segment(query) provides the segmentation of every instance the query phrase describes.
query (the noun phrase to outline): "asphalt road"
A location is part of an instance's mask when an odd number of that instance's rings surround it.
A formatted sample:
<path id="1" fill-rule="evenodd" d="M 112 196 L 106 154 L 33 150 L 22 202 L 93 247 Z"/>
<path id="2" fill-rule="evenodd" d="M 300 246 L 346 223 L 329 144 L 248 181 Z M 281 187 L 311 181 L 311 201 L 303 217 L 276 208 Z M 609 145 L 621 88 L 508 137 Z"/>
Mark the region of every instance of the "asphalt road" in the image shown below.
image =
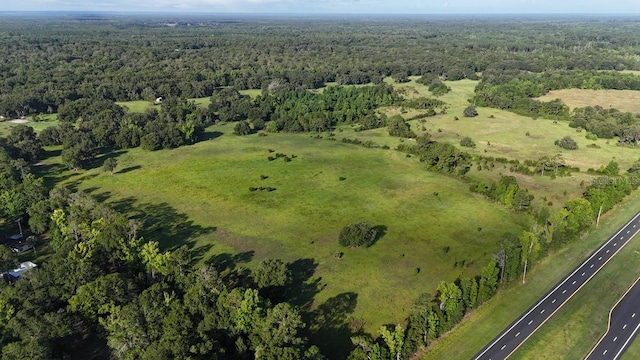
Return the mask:
<path id="1" fill-rule="evenodd" d="M 472 360 L 500 360 L 508 358 L 523 343 L 583 286 L 640 230 L 640 213 L 638 213 L 615 234 L 595 251 L 580 265 L 563 280 L 558 283 L 555 287 L 546 294 L 481 350 L 473 356 Z"/>
<path id="2" fill-rule="evenodd" d="M 638 305 L 640 301 L 640 278 L 639 278 L 613 308 L 609 315 L 609 325 L 606 333 L 587 356 L 585 360 L 614 360 L 619 359 L 638 333 L 640 326 L 640 308 Z"/>

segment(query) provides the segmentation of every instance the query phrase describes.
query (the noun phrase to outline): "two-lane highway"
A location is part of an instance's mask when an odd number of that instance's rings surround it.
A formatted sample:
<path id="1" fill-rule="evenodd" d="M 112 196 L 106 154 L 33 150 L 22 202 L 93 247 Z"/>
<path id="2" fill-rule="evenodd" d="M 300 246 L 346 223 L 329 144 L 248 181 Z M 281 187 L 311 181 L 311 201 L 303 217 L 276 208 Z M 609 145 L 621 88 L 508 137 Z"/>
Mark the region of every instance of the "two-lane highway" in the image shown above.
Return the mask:
<path id="1" fill-rule="evenodd" d="M 640 327 L 640 294 L 640 277 L 627 291 L 610 312 L 608 328 L 605 334 L 587 356 L 585 360 L 615 360 L 619 359 L 637 334 Z"/>
<path id="2" fill-rule="evenodd" d="M 570 274 L 544 296 L 472 358 L 476 360 L 502 360 L 508 357 L 561 307 L 605 265 L 640 229 L 640 213 L 638 213 L 614 235 L 604 243 Z"/>

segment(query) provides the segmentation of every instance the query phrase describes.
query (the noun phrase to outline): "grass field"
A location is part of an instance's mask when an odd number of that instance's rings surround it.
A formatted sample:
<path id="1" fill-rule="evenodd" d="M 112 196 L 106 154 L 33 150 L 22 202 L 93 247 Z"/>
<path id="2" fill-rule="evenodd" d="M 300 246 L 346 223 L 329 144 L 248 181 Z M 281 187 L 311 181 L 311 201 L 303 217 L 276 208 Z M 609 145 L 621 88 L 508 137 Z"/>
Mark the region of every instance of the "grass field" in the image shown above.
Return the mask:
<path id="1" fill-rule="evenodd" d="M 303 134 L 270 134 L 264 138 L 256 135 L 241 137 L 230 134 L 233 124 L 208 128 L 215 139 L 168 151 L 147 152 L 137 149 L 117 154 L 118 172 L 112 176 L 97 168 L 79 173 L 62 171 L 56 176 L 118 206 L 126 206 L 152 220 L 162 218 L 160 229 L 146 235 L 161 241 L 165 248 L 187 243 L 202 260 L 230 258 L 239 253 L 254 261 L 244 265 L 251 267 L 262 258 L 280 258 L 286 261 L 311 258 L 317 267 L 313 276 L 318 286 L 314 298 L 316 307 L 346 294 L 357 304 L 350 316 L 364 321 L 365 330 L 375 334 L 381 324 L 402 322 L 419 293 L 434 292 L 437 282 L 467 275 L 475 276 L 491 257 L 502 234 L 508 231 L 516 233 L 527 226 L 525 218 L 513 214 L 477 195 L 470 194 L 465 183 L 424 170 L 418 160 L 392 150 L 368 149 L 335 141 L 313 139 Z M 385 235 L 369 249 L 344 249 L 337 244 L 338 233 L 343 226 L 359 221 L 367 221 L 384 229 Z M 295 157 L 289 162 L 279 159 L 268 162 L 269 149 Z M 274 192 L 248 190 L 260 186 L 277 188 Z M 334 257 L 337 252 L 345 252 L 341 260 Z"/>
<path id="2" fill-rule="evenodd" d="M 402 322 L 419 293 L 433 292 L 439 280 L 454 280 L 457 276 L 476 275 L 495 250 L 495 243 L 505 231 L 517 232 L 527 226 L 525 217 L 516 216 L 468 191 L 466 183 L 425 171 L 417 160 L 392 150 L 373 149 L 297 134 L 237 137 L 231 134 L 232 124 L 209 127 L 207 141 L 170 151 L 146 152 L 139 149 L 116 152 L 119 172 L 112 176 L 99 170 L 102 159 L 97 160 L 94 169 L 77 173 L 63 170 L 52 157 L 46 166 L 56 171 L 49 181 L 61 181 L 86 190 L 146 220 L 153 225 L 145 237 L 161 241 L 165 249 L 187 243 L 202 263 L 214 260 L 228 265 L 253 267 L 260 259 L 275 258 L 302 263 L 315 271 L 305 287 L 306 300 L 313 299 L 313 308 L 325 308 L 347 303 L 340 329 L 314 328 L 319 333 L 317 341 L 341 355 L 349 346 L 348 335 L 339 334 L 352 319 L 364 324 L 364 329 L 375 335 L 380 324 Z M 497 180 L 501 174 L 513 175 L 536 196 L 538 205 L 549 200 L 557 207 L 569 199 L 580 196 L 593 177 L 584 170 L 602 166 L 615 158 L 623 171 L 640 156 L 636 149 L 618 147 L 613 140 L 590 141 L 563 122 L 527 118 L 497 109 L 479 108 L 477 118 L 463 118 L 462 113 L 478 82 L 466 80 L 446 83 L 453 90 L 440 98 L 449 106 L 446 114 L 410 122 L 417 133 L 428 131 L 434 139 L 459 145 L 460 138 L 470 136 L 478 146 L 462 149 L 481 155 L 523 160 L 561 153 L 568 165 L 580 167 L 582 171 L 566 178 L 530 177 L 511 173 L 500 164 L 492 171 L 472 169 L 470 177 Z M 627 214 L 640 206 L 639 197 L 585 240 L 540 262 L 532 271 L 524 292 L 520 285 L 510 286 L 435 345 L 425 358 L 468 358 L 580 260 Z M 385 235 L 370 249 L 342 249 L 337 243 L 337 236 L 343 225 L 364 220 L 384 228 Z M 386 129 L 357 132 L 349 125 L 337 128 L 335 138 L 356 138 L 395 148 L 401 140 L 387 136 Z M 564 342 L 574 342 L 564 358 L 577 356 L 599 334 L 593 330 L 581 340 L 573 333 L 564 334 Z M 596 309 L 566 306 L 579 317 L 565 321 L 580 329 L 594 323 L 583 320 L 601 311 L 602 303 Z M 413 77 L 409 83 L 395 84 L 408 97 L 431 96 L 430 92 Z M 553 141 L 569 134 L 579 143 L 580 150 L 566 151 L 553 145 Z M 608 297 L 626 289 L 623 276 L 619 286 L 600 281 Z M 291 162 L 268 161 L 269 149 L 295 157 Z M 152 105 L 143 101 L 119 103 L 132 111 L 143 111 Z M 411 117 L 419 112 L 410 109 L 386 108 L 381 111 Z M 529 359 L 538 352 L 525 346 L 516 356 Z M 556 341 L 542 330 L 537 344 Z M 250 187 L 274 187 L 275 191 L 249 191 Z M 564 324 L 549 322 L 550 335 Z M 201 106 L 207 106 L 209 98 L 191 99 Z M 249 90 L 242 92 L 255 97 L 260 90 Z M 632 242 L 625 251 L 636 251 Z M 599 148 L 586 147 L 594 142 Z M 340 260 L 334 255 L 344 252 Z"/>
<path id="3" fill-rule="evenodd" d="M 600 228 L 594 230 L 587 237 L 565 249 L 549 256 L 536 265 L 528 275 L 527 285 L 512 284 L 503 290 L 494 298 L 466 318 L 463 323 L 432 346 L 420 359 L 469 359 L 495 336 L 588 256 L 600 243 L 605 241 L 640 209 L 640 192 L 636 191 L 627 203 L 614 209 L 603 218 Z M 637 258 L 640 253 L 640 238 L 636 237 L 611 261 L 509 359 L 581 359 L 587 354 L 606 329 L 608 311 L 640 274 L 640 263 Z M 632 351 L 638 352 L 638 346 L 634 345 Z M 628 359 L 636 358 L 630 353 Z"/>
<path id="4" fill-rule="evenodd" d="M 542 101 L 550 101 L 559 98 L 571 108 L 591 106 L 599 105 L 604 108 L 612 107 L 625 112 L 640 113 L 640 91 L 628 90 L 608 90 L 568 89 L 551 91 L 538 99 Z"/>

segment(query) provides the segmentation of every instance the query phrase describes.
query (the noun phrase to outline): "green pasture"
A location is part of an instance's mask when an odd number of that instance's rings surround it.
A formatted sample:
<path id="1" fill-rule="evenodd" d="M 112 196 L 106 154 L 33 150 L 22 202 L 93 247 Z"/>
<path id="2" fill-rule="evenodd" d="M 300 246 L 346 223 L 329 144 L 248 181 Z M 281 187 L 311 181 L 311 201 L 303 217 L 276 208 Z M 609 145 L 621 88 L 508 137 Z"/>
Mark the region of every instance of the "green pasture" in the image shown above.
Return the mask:
<path id="1" fill-rule="evenodd" d="M 187 243 L 202 263 L 240 253 L 252 262 L 237 265 L 253 267 L 260 259 L 280 258 L 286 261 L 313 259 L 317 266 L 310 282 L 316 281 L 317 293 L 312 294 L 315 307 L 343 293 L 358 301 L 351 318 L 364 321 L 365 330 L 375 334 L 382 324 L 403 322 L 417 296 L 424 292 L 433 293 L 439 281 L 474 275 L 490 260 L 503 233 L 508 231 L 516 233 L 528 225 L 523 217 L 513 214 L 477 195 L 469 193 L 465 183 L 424 170 L 418 160 L 393 150 L 370 149 L 300 134 L 270 134 L 264 137 L 253 135 L 240 137 L 231 134 L 233 124 L 208 128 L 211 140 L 172 150 L 149 152 L 137 149 L 116 153 L 118 166 L 114 175 L 102 172 L 99 159 L 94 169 L 76 173 L 60 169 L 55 180 L 89 191 L 117 207 L 126 206 L 132 213 L 157 224 L 146 236 L 159 241 L 167 249 Z M 383 229 L 385 234 L 372 247 L 365 249 L 344 249 L 336 242 L 342 226 L 359 221 L 367 221 Z M 286 154 L 292 160 L 286 163 L 283 157 L 269 162 L 276 153 Z M 249 191 L 250 187 L 274 187 L 275 191 Z M 57 159 L 52 157 L 50 166 L 56 168 Z"/>
<path id="2" fill-rule="evenodd" d="M 496 167 L 490 172 L 486 170 L 478 171 L 473 170 L 469 175 L 476 178 L 495 180 L 502 174 L 515 175 L 521 185 L 525 186 L 538 199 L 538 203 L 551 201 L 554 205 L 561 205 L 566 200 L 580 196 L 586 186 L 588 186 L 595 176 L 587 173 L 588 168 L 597 169 L 606 164 L 612 159 L 619 163 L 622 172 L 629 168 L 631 164 L 640 158 L 640 151 L 636 148 L 618 146 L 616 140 L 601 139 L 594 141 L 585 139 L 586 131 L 579 132 L 568 126 L 568 122 L 543 119 L 534 119 L 502 110 L 490 108 L 477 108 L 479 115 L 473 118 L 467 118 L 462 115 L 464 108 L 469 105 L 468 99 L 472 97 L 477 81 L 463 80 L 446 83 L 452 90 L 439 98 L 447 103 L 448 109 L 446 114 L 427 118 L 424 123 L 419 120 L 412 120 L 412 129 L 419 134 L 427 131 L 434 140 L 450 142 L 465 151 L 485 156 L 498 157 L 523 161 L 528 159 L 535 160 L 545 156 L 561 155 L 567 165 L 580 168 L 580 173 L 574 172 L 571 177 L 553 179 L 539 176 L 526 176 L 509 172 L 509 167 L 495 162 Z M 413 81 L 394 85 L 404 90 L 408 97 L 430 96 L 427 87 Z M 566 150 L 554 145 L 554 141 L 568 135 L 573 137 L 580 147 L 576 150 Z M 420 111 L 409 109 L 389 108 L 384 110 L 389 114 L 401 114 L 406 118 L 416 115 Z M 477 146 L 472 149 L 459 146 L 460 140 L 466 136 L 472 137 Z M 542 201 L 545 196 L 548 201 Z"/>

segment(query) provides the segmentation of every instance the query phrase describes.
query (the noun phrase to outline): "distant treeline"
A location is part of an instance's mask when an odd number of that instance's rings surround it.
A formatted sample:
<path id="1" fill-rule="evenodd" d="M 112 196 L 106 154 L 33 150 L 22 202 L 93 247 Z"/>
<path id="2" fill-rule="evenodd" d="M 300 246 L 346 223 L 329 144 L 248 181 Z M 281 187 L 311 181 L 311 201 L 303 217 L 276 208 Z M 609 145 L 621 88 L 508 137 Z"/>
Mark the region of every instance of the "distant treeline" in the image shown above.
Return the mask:
<path id="1" fill-rule="evenodd" d="M 631 54 L 635 54 L 640 26 L 634 19 L 605 19 L 595 22 L 590 19 L 535 20 L 527 19 L 478 19 L 398 20 L 388 19 L 366 20 L 298 20 L 286 21 L 271 19 L 224 21 L 217 19 L 185 19 L 191 26 L 166 27 L 164 18 L 110 18 L 89 22 L 81 19 L 5 17 L 0 25 L 0 45 L 5 50 L 0 60 L 0 114 L 8 117 L 55 112 L 67 101 L 88 98 L 116 101 L 151 100 L 157 97 L 208 97 L 219 87 L 231 86 L 241 89 L 267 89 L 276 84 L 285 84 L 291 88 L 316 89 L 328 83 L 349 84 L 379 83 L 387 75 L 402 83 L 411 75 L 427 76 L 422 80 L 439 93 L 447 92 L 446 88 L 434 81 L 434 76 L 454 80 L 518 70 L 536 73 L 554 69 L 581 70 L 611 70 L 640 69 L 639 63 Z"/>

